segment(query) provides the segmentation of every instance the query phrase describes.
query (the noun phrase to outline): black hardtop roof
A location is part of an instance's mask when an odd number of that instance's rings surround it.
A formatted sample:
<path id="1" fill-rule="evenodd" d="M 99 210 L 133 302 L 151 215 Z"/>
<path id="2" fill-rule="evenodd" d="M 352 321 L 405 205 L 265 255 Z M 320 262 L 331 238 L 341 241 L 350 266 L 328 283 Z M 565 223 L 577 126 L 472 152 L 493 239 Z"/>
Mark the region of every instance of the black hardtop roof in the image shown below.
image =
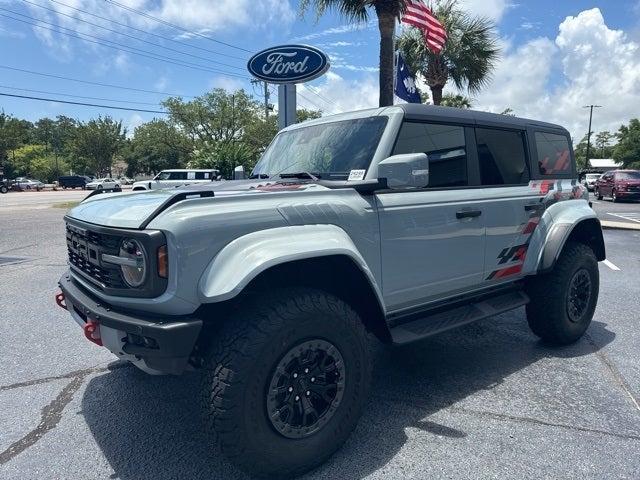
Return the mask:
<path id="1" fill-rule="evenodd" d="M 405 118 L 415 120 L 428 120 L 491 126 L 498 127 L 524 129 L 528 127 L 537 127 L 556 130 L 568 134 L 568 131 L 563 127 L 556 124 L 507 115 L 484 112 L 475 110 L 420 104 L 401 104 L 395 106 L 401 108 L 405 113 Z"/>

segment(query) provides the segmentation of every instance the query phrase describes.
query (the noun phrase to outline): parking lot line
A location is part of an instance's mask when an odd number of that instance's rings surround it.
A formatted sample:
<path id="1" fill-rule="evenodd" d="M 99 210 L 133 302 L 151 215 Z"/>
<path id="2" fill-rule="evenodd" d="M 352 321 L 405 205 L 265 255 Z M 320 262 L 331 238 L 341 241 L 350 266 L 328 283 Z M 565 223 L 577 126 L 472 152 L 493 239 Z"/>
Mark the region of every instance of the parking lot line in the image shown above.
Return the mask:
<path id="1" fill-rule="evenodd" d="M 602 263 L 604 264 L 612 270 L 616 271 L 620 271 L 621 269 L 611 262 L 609 260 L 605 259 Z"/>
<path id="2" fill-rule="evenodd" d="M 607 215 L 615 216 L 623 219 L 629 221 L 640 223 L 640 214 L 635 213 L 621 214 L 607 212 Z"/>

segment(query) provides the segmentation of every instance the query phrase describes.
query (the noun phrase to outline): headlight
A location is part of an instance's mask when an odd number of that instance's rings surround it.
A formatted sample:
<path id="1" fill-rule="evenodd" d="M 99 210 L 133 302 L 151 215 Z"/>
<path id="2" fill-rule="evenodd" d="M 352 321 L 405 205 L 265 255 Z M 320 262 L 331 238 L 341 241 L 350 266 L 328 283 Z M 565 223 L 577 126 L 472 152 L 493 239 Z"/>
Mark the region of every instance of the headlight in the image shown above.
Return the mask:
<path id="1" fill-rule="evenodd" d="M 137 240 L 129 239 L 124 239 L 121 245 L 119 255 L 122 258 L 129 259 L 128 264 L 121 264 L 121 269 L 124 280 L 131 287 L 140 287 L 145 281 L 147 270 L 147 261 L 145 252 L 142 246 Z"/>

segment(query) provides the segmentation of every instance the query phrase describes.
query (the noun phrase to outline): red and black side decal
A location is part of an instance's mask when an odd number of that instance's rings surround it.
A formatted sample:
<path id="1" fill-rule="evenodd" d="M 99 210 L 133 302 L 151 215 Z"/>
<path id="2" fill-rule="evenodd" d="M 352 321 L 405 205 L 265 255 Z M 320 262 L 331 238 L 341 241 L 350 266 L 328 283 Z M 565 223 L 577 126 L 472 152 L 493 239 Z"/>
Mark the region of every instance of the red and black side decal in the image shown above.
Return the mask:
<path id="1" fill-rule="evenodd" d="M 521 231 L 521 235 L 528 235 L 525 243 L 503 249 L 498 256 L 498 265 L 513 262 L 518 262 L 517 264 L 506 267 L 495 269 L 485 280 L 498 279 L 521 273 L 531 239 L 532 235 L 540 221 L 541 211 L 534 211 L 531 215 Z M 539 207 L 543 208 L 542 203 Z"/>

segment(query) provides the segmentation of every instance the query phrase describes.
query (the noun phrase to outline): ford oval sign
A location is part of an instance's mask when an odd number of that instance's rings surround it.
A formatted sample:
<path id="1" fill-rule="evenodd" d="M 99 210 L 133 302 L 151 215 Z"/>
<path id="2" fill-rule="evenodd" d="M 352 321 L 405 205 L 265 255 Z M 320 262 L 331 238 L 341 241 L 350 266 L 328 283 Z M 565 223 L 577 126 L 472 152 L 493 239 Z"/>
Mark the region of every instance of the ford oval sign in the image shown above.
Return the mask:
<path id="1" fill-rule="evenodd" d="M 249 59 L 247 67 L 250 73 L 257 78 L 270 83 L 280 84 L 293 83 L 300 83 L 314 79 L 325 73 L 329 67 L 329 60 L 326 54 L 314 47 L 303 45 L 284 45 L 263 50 Z"/>

